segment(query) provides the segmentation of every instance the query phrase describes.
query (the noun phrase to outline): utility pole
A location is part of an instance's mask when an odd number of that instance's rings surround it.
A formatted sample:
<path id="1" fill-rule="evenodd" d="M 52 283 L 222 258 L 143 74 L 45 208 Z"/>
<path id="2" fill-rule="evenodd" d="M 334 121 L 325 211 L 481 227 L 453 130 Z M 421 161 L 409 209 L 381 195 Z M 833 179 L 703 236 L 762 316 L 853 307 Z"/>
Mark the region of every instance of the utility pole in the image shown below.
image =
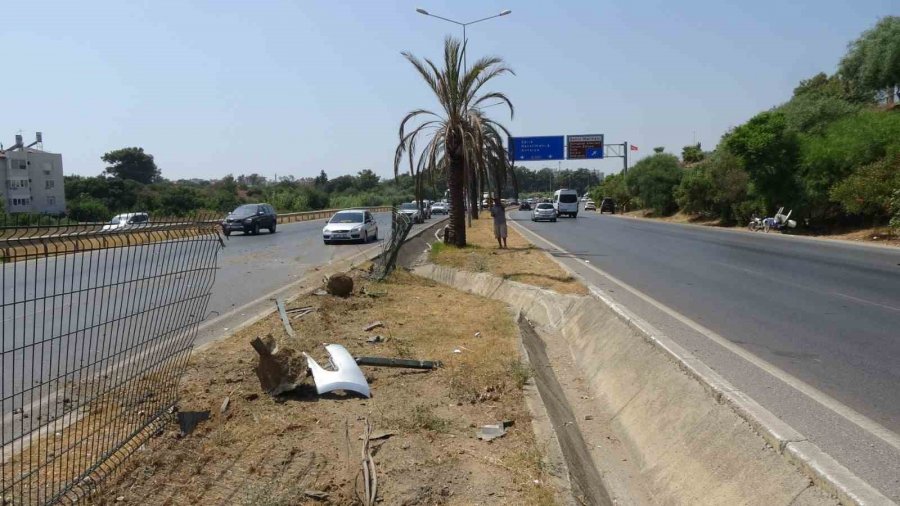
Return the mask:
<path id="1" fill-rule="evenodd" d="M 629 146 L 627 141 L 625 141 L 623 145 L 623 174 L 627 173 L 628 167 L 628 158 Z"/>

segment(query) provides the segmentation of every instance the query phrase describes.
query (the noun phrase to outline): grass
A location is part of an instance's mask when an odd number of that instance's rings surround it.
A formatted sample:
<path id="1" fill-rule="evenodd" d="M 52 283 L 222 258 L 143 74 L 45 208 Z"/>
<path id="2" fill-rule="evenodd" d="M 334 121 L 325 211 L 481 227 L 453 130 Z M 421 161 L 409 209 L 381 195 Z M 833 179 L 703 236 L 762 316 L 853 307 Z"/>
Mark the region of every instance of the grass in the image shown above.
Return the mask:
<path id="1" fill-rule="evenodd" d="M 354 271 L 358 294 L 346 299 L 307 294 L 288 304 L 288 309 L 312 305 L 317 311 L 291 322 L 298 337 L 287 339 L 277 313 L 193 355 L 181 387 L 181 411 L 212 410 L 212 418 L 186 437 L 177 437 L 174 426 L 149 441 L 97 495 L 97 502 L 112 502 L 121 495 L 131 504 L 293 504 L 305 501 L 297 492 L 306 489 L 328 491 L 330 504 L 347 504 L 355 502 L 363 418 L 367 418 L 377 430 L 393 430 L 396 435 L 378 441 L 375 454 L 382 504 L 439 504 L 447 502 L 445 492 L 457 504 L 549 504 L 554 498 L 552 485 L 542 478 L 541 460 L 527 457 L 539 452 L 521 388 L 531 373 L 519 360 L 517 329 L 512 316 L 502 303 L 453 290 L 405 271 L 397 271 L 381 283 L 368 282 Z M 254 371 L 256 358 L 247 342 L 254 337 L 273 333 L 281 345 L 310 353 L 320 364 L 327 361 L 322 342 L 343 344 L 353 355 L 396 356 L 442 361 L 445 367 L 431 372 L 369 367 L 363 368 L 374 395 L 368 399 L 338 394 L 319 396 L 308 390 L 273 400 L 261 392 Z M 474 439 L 475 427 L 500 420 L 515 420 L 515 424 L 505 436 L 488 444 Z M 388 339 L 377 345 L 365 343 L 365 337 L 377 333 Z M 376 319 L 385 326 L 368 333 L 361 330 Z M 231 398 L 227 414 L 217 413 L 225 396 Z M 378 290 L 380 297 L 362 295 L 362 288 Z"/>
<path id="2" fill-rule="evenodd" d="M 488 217 L 472 221 L 472 227 L 467 229 L 467 245 L 464 249 L 439 243 L 433 243 L 429 256 L 433 263 L 469 271 L 490 273 L 507 279 L 548 289 L 565 294 L 587 295 L 587 289 L 541 250 L 533 245 L 514 229 L 509 226 L 507 242 L 508 249 L 499 249 L 493 234 L 492 220 Z"/>

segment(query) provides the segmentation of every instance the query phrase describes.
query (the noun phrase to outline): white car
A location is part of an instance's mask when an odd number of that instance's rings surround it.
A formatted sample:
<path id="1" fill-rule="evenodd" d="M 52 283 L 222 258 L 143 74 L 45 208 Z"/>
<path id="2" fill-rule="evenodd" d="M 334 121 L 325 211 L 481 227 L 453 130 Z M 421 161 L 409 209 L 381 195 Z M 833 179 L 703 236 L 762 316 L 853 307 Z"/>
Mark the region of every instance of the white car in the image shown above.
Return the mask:
<path id="1" fill-rule="evenodd" d="M 136 225 L 145 224 L 149 221 L 149 215 L 145 212 L 140 212 L 136 213 L 126 213 L 117 215 L 112 218 L 109 223 L 102 227 L 101 231 L 110 231 L 131 228 Z"/>
<path id="2" fill-rule="evenodd" d="M 531 221 L 542 221 L 544 220 L 553 222 L 557 222 L 557 213 L 553 205 L 549 203 L 539 203 L 533 208 L 531 215 Z"/>
<path id="3" fill-rule="evenodd" d="M 449 206 L 445 203 L 439 202 L 435 202 L 437 203 L 432 204 L 431 209 L 432 214 L 445 214 L 443 215 L 449 214 Z"/>
<path id="4" fill-rule="evenodd" d="M 398 212 L 407 216 L 411 219 L 413 223 L 423 223 L 425 218 L 423 214 L 416 203 L 404 203 L 399 206 Z"/>
<path id="5" fill-rule="evenodd" d="M 352 210 L 343 210 L 334 214 L 323 229 L 323 240 L 325 244 L 332 244 L 336 242 L 358 241 L 364 243 L 378 239 L 378 226 L 372 214 L 368 211 L 351 209 Z"/>

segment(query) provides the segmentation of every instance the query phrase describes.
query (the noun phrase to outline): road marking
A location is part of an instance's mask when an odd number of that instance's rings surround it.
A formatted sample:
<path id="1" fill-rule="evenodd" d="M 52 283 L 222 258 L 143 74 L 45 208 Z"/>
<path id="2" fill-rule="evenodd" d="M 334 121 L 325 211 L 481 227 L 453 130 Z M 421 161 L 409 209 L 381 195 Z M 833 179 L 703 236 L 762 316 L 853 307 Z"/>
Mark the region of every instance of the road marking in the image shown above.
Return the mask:
<path id="1" fill-rule="evenodd" d="M 895 449 L 900 450 L 900 436 L 873 420 L 799 379 L 744 349 L 711 330 L 697 323 L 599 268 L 590 264 L 583 265 L 618 285 L 652 306 L 704 336 L 778 379 L 888 444 Z M 515 224 L 518 228 L 560 252 L 569 253 L 567 250 L 519 224 Z"/>
<path id="2" fill-rule="evenodd" d="M 895 307 L 856 297 L 838 292 L 830 292 L 833 294 L 851 300 L 861 303 L 872 305 L 893 311 L 900 312 L 900 308 Z"/>

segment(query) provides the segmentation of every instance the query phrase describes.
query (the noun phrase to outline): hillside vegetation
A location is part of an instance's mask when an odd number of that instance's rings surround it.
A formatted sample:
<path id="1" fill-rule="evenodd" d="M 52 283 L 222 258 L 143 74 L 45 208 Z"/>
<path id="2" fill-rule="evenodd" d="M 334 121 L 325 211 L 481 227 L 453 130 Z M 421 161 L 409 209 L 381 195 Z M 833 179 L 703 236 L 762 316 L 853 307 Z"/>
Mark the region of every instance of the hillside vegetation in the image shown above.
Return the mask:
<path id="1" fill-rule="evenodd" d="M 645 208 L 663 216 L 678 211 L 718 218 L 724 223 L 743 223 L 753 215 L 771 215 L 781 206 L 791 210 L 803 225 L 816 228 L 843 225 L 900 224 L 900 110 L 894 106 L 900 82 L 900 17 L 885 17 L 851 44 L 834 75 L 818 74 L 799 83 L 788 102 L 763 112 L 725 133 L 713 152 L 703 152 L 698 145 L 685 147 L 680 162 L 675 156 L 659 152 L 638 162 L 627 174 L 610 175 L 592 192 L 595 199 L 610 196 L 630 209 Z"/>

